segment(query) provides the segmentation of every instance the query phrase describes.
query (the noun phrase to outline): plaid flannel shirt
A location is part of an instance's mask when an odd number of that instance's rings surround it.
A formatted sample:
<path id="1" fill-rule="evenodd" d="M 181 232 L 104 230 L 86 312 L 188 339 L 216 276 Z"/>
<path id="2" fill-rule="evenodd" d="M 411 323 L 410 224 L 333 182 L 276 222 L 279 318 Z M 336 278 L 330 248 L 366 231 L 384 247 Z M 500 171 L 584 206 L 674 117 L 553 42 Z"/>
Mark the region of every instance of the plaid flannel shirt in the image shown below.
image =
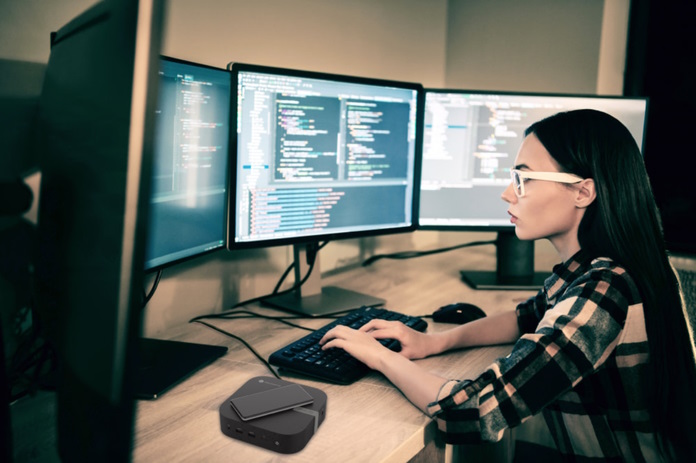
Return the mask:
<path id="1" fill-rule="evenodd" d="M 516 426 L 542 411 L 558 451 L 573 461 L 660 461 L 647 408 L 648 345 L 642 303 L 636 285 L 625 270 L 607 258 L 589 259 L 581 251 L 565 263 L 557 265 L 539 293 L 517 307 L 518 324 L 522 334 L 509 355 L 496 361 L 475 380 L 459 382 L 448 396 L 429 405 L 447 442 L 454 444 L 500 441 L 505 429 Z"/>

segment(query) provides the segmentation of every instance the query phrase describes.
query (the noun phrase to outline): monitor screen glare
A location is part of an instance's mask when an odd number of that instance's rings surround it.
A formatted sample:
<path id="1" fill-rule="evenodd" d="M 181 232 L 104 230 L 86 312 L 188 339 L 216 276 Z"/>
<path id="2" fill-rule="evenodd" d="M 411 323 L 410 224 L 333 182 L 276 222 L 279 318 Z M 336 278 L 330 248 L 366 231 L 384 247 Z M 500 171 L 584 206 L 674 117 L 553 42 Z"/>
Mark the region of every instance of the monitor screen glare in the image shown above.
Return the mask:
<path id="1" fill-rule="evenodd" d="M 224 247 L 226 231 L 229 126 L 231 77 L 229 71 L 165 57 L 161 57 L 159 73 L 159 92 L 156 122 L 151 202 L 146 257 L 146 269 L 151 270 Z"/>

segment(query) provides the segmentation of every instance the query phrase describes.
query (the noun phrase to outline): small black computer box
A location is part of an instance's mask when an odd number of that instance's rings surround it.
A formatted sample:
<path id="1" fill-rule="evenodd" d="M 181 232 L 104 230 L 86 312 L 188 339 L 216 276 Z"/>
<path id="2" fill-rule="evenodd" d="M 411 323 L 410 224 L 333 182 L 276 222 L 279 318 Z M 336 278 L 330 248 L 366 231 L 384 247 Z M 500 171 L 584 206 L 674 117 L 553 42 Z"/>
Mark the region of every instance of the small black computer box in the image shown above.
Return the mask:
<path id="1" fill-rule="evenodd" d="M 274 390 L 284 389 L 296 384 L 272 377 L 261 376 L 252 378 L 221 404 L 219 409 L 221 430 L 226 436 L 273 451 L 286 454 L 295 453 L 303 449 L 323 422 L 326 416 L 327 398 L 326 394 L 319 389 L 307 386 L 301 386 L 311 398 L 311 403 L 290 409 L 252 418 L 243 418 L 234 404 L 239 404 L 239 399 L 256 396 L 261 396 Z"/>

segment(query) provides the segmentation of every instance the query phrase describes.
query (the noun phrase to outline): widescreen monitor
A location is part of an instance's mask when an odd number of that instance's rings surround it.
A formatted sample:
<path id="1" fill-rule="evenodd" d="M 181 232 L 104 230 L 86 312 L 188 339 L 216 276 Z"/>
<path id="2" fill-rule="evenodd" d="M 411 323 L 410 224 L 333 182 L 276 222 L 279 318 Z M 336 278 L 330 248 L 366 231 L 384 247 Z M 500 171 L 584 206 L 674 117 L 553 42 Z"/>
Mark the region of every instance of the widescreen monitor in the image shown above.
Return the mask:
<path id="1" fill-rule="evenodd" d="M 421 129 L 423 109 L 423 90 L 420 84 L 267 67 L 236 63 L 230 66 L 236 91 L 233 95 L 233 149 L 236 154 L 232 169 L 228 245 L 230 249 L 254 248 L 278 245 L 313 246 L 322 241 L 409 231 L 416 229 L 421 145 Z M 330 310 L 338 309 L 336 299 L 318 301 Z M 343 299 L 348 306 L 356 304 L 343 293 L 338 299 Z M 305 312 L 312 309 L 306 306 L 289 308 Z M 324 287 L 321 296 L 335 289 Z"/>
<path id="2" fill-rule="evenodd" d="M 647 104 L 647 99 L 639 98 L 473 91 L 437 89 L 427 89 L 425 108 L 419 222 L 419 228 L 427 230 L 454 231 L 498 231 L 497 258 L 497 270 L 487 272 L 463 272 L 462 276 L 466 282 L 475 287 L 488 288 L 539 288 L 542 284 L 546 274 L 534 274 L 533 242 L 521 242 L 514 236 L 514 228 L 507 213 L 507 205 L 501 198 L 501 194 L 510 183 L 510 171 L 524 136 L 524 130 L 534 122 L 561 111 L 588 108 L 604 111 L 619 119 L 632 133 L 639 147 L 643 145 Z"/>
<path id="3" fill-rule="evenodd" d="M 159 61 L 159 89 L 155 122 L 151 196 L 145 266 L 149 271 L 161 268 L 220 249 L 224 249 L 227 225 L 227 205 L 228 153 L 231 86 L 230 73 L 226 70 L 162 55 Z"/>

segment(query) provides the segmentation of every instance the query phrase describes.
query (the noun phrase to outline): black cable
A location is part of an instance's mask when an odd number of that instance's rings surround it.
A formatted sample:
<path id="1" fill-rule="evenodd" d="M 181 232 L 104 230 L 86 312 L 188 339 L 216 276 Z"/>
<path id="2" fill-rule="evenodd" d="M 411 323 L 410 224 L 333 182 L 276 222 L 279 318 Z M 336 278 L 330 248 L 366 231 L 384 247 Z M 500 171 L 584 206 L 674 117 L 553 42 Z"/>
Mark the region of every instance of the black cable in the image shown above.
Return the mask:
<path id="1" fill-rule="evenodd" d="M 277 379 L 281 379 L 278 374 L 268 361 L 267 361 L 247 342 L 242 338 L 238 336 L 228 332 L 208 323 L 200 320 L 195 320 L 196 323 L 202 324 L 225 335 L 235 339 L 239 341 L 247 347 L 271 372 Z"/>
<path id="2" fill-rule="evenodd" d="M 284 272 L 277 283 L 273 290 L 271 294 L 276 296 L 282 284 L 290 272 L 294 267 L 295 265 L 295 261 L 293 261 Z"/>
<path id="3" fill-rule="evenodd" d="M 8 384 L 10 388 L 10 401 L 14 401 L 28 394 L 35 392 L 41 385 L 41 380 L 49 374 L 55 364 L 55 360 L 50 345 L 38 336 L 31 336 L 31 339 L 21 341 L 16 352 L 8 362 L 7 373 Z"/>
<path id="4" fill-rule="evenodd" d="M 51 375 L 56 370 L 55 348 L 49 340 L 50 332 L 41 316 L 42 312 L 38 310 L 39 293 L 35 273 L 30 270 L 29 300 L 26 306 L 16 315 L 22 318 L 15 318 L 11 327 L 13 333 L 17 338 L 15 351 L 6 359 L 6 377 L 10 403 L 28 394 L 32 394 L 44 385 L 51 382 Z M 26 329 L 22 328 L 26 322 L 30 326 Z"/>
<path id="5" fill-rule="evenodd" d="M 493 244 L 494 246 L 497 242 L 497 240 L 491 240 L 489 241 L 479 241 L 461 244 L 449 247 L 425 251 L 407 251 L 390 254 L 380 254 L 374 255 L 367 259 L 362 264 L 362 266 L 368 266 L 377 260 L 385 258 L 392 259 L 407 259 L 430 255 L 468 247 Z"/>
<path id="6" fill-rule="evenodd" d="M 307 258 L 308 262 L 312 268 L 318 252 L 330 242 L 326 241 L 317 246 L 315 250 L 313 247 L 307 249 Z M 293 261 L 284 272 L 273 290 L 272 295 L 277 295 L 280 288 L 282 284 L 290 272 L 295 266 L 296 263 L 293 259 Z"/>
<path id="7" fill-rule="evenodd" d="M 162 269 L 161 269 L 159 270 L 158 270 L 154 281 L 151 289 L 150 289 L 149 293 L 145 294 L 144 292 L 143 297 L 143 301 L 142 306 L 143 310 L 144 308 L 153 296 L 157 288 L 163 273 Z"/>
<path id="8" fill-rule="evenodd" d="M 238 311 L 215 314 L 203 315 L 195 317 L 188 322 L 191 323 L 206 319 L 231 319 L 254 318 L 260 318 L 277 321 L 285 324 L 291 327 L 302 329 L 313 332 L 315 329 L 306 327 L 287 321 L 287 319 L 302 319 L 319 318 L 317 317 L 295 316 L 270 316 L 259 314 L 249 311 L 240 310 Z M 235 315 L 247 314 L 250 316 L 239 317 Z M 326 318 L 332 318 L 331 316 Z"/>
<path id="9" fill-rule="evenodd" d="M 309 263 L 309 267 L 306 275 L 298 282 L 297 282 L 291 287 L 285 290 L 252 298 L 244 301 L 241 301 L 231 306 L 228 310 L 232 310 L 238 307 L 262 301 L 272 296 L 278 296 L 290 293 L 298 289 L 308 280 L 311 275 L 314 268 L 315 260 L 316 259 L 312 259 Z M 316 249 L 317 251 L 325 246 L 329 241 L 323 243 Z"/>

